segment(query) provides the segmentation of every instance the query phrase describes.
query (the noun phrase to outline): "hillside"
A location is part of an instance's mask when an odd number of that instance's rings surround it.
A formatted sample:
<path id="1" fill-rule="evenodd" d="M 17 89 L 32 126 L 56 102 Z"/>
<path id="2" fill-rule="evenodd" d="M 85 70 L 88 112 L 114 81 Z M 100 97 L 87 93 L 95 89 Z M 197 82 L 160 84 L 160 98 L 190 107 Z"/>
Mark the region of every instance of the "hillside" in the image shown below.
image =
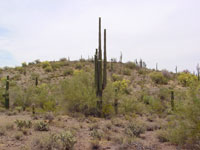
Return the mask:
<path id="1" fill-rule="evenodd" d="M 28 64 L 22 62 L 22 67 L 8 68 L 2 69 L 0 74 L 1 80 L 0 88 L 1 94 L 0 117 L 1 121 L 0 128 L 0 149 L 4 150 L 39 149 L 71 149 L 73 146 L 75 150 L 94 149 L 116 149 L 157 150 L 194 149 L 198 149 L 199 131 L 198 125 L 199 121 L 198 116 L 200 111 L 198 110 L 199 102 L 199 85 L 196 77 L 188 72 L 174 74 L 165 70 L 161 71 L 151 70 L 133 62 L 122 63 L 118 62 L 108 62 L 107 67 L 107 76 L 108 80 L 107 85 L 103 92 L 103 99 L 102 114 L 99 118 L 97 114 L 96 101 L 97 103 L 96 91 L 94 87 L 94 64 L 93 60 L 68 61 L 66 58 L 59 61 L 45 62 L 36 61 Z M 4 107 L 5 101 L 3 95 L 5 92 L 6 76 L 9 75 L 9 91 L 10 107 L 8 111 Z M 36 77 L 38 81 L 38 85 L 36 87 Z"/>

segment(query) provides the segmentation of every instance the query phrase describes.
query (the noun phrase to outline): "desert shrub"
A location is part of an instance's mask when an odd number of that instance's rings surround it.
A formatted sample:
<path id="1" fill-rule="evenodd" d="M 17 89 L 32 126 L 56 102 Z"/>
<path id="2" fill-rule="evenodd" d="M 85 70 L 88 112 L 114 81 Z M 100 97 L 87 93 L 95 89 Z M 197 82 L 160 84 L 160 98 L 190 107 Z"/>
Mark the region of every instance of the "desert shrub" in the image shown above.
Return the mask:
<path id="1" fill-rule="evenodd" d="M 24 73 L 25 69 L 22 67 L 17 67 L 14 69 L 20 73 Z"/>
<path id="2" fill-rule="evenodd" d="M 162 73 L 163 72 L 153 72 L 149 74 L 151 75 L 150 76 L 153 82 L 157 84 L 167 84 L 168 83 L 168 79 L 165 77 L 164 76 Z"/>
<path id="3" fill-rule="evenodd" d="M 35 139 L 34 144 L 33 142 L 33 147 L 36 149 L 51 150 L 55 149 L 64 150 L 72 150 L 74 146 L 75 142 L 76 144 L 76 139 L 74 135 L 73 135 L 71 131 L 68 130 L 61 133 L 57 133 L 59 134 L 52 133 L 49 135 L 39 139 Z"/>
<path id="4" fill-rule="evenodd" d="M 146 75 L 147 71 L 146 69 L 140 68 L 138 71 L 139 74 L 142 75 Z"/>
<path id="5" fill-rule="evenodd" d="M 34 125 L 34 129 L 37 131 L 49 131 L 49 127 L 48 123 L 47 123 L 43 121 L 39 121 L 41 122 L 38 122 Z"/>
<path id="6" fill-rule="evenodd" d="M 170 90 L 167 88 L 161 88 L 159 89 L 158 98 L 161 100 L 169 100 L 170 98 Z"/>
<path id="7" fill-rule="evenodd" d="M 25 110 L 25 108 L 30 106 L 32 102 L 32 98 L 34 91 L 32 90 L 35 90 L 31 87 L 26 88 L 28 89 L 23 89 L 22 87 L 16 86 L 10 89 L 11 92 L 10 93 L 10 98 L 13 102 L 14 107 L 15 106 L 19 106 L 24 108 Z"/>
<path id="8" fill-rule="evenodd" d="M 122 81 L 117 81 L 113 82 L 113 86 L 116 91 L 120 93 L 127 93 L 128 91 L 128 86 L 130 82 L 131 81 L 127 80 L 123 79 Z"/>
<path id="9" fill-rule="evenodd" d="M 44 119 L 50 121 L 48 122 L 52 122 L 54 119 L 55 118 L 52 112 L 49 112 L 44 115 Z"/>
<path id="10" fill-rule="evenodd" d="M 35 77 L 39 78 L 39 74 L 37 73 L 32 73 L 31 75 L 31 79 L 34 80 L 37 78 Z"/>
<path id="11" fill-rule="evenodd" d="M 26 67 L 27 65 L 26 61 L 25 63 L 24 61 L 22 64 L 22 67 Z"/>
<path id="12" fill-rule="evenodd" d="M 31 128 L 32 126 L 32 122 L 29 120 L 25 121 L 27 120 L 16 120 L 15 123 L 17 126 L 17 128 L 21 130 L 23 128 Z"/>
<path id="13" fill-rule="evenodd" d="M 130 69 L 134 69 L 137 68 L 136 64 L 133 62 L 128 62 L 124 65 L 128 68 Z"/>
<path id="14" fill-rule="evenodd" d="M 79 69 L 79 70 L 83 68 L 83 67 L 81 63 L 77 63 L 75 66 L 75 69 Z"/>
<path id="15" fill-rule="evenodd" d="M 145 132 L 145 129 L 143 124 L 134 122 L 130 122 L 126 128 L 125 127 L 125 132 L 128 136 L 133 137 L 139 137 L 140 135 L 141 134 Z"/>
<path id="16" fill-rule="evenodd" d="M 93 76 L 90 74 L 82 71 L 78 73 L 73 75 L 71 79 L 68 79 L 61 82 L 61 90 L 63 94 L 64 98 L 65 109 L 66 109 L 71 112 L 81 112 L 85 114 L 89 114 L 94 113 L 94 112 L 96 109 L 96 91 L 93 87 Z"/>
<path id="17" fill-rule="evenodd" d="M 164 113 L 166 109 L 165 104 L 164 106 L 160 99 L 152 98 L 151 98 L 149 102 L 150 106 L 150 107 L 153 113 L 154 112 L 159 114 L 163 114 Z"/>
<path id="18" fill-rule="evenodd" d="M 112 74 L 112 80 L 115 81 L 120 81 L 124 78 L 123 77 L 116 74 Z"/>
<path id="19" fill-rule="evenodd" d="M 94 139 L 96 139 L 101 140 L 102 136 L 103 136 L 101 132 L 99 130 L 95 129 L 93 130 L 92 130 L 90 134 L 93 138 Z"/>
<path id="20" fill-rule="evenodd" d="M 108 82 L 106 88 L 104 89 L 103 96 L 103 106 L 102 110 L 104 118 L 105 117 L 111 116 L 115 113 L 114 112 L 113 104 L 115 96 L 115 92 L 111 82 Z"/>
<path id="21" fill-rule="evenodd" d="M 141 114 L 145 113 L 146 109 L 145 105 L 141 102 L 139 102 L 136 98 L 124 96 L 123 98 L 122 96 L 119 107 L 120 108 L 120 112 L 124 114 L 130 113 L 134 113 Z"/>
<path id="22" fill-rule="evenodd" d="M 65 58 L 60 58 L 60 61 L 67 61 L 67 59 Z"/>
<path id="23" fill-rule="evenodd" d="M 188 99 L 184 100 L 183 99 L 176 102 L 176 110 L 173 115 L 170 119 L 166 130 L 164 130 L 164 134 L 162 136 L 171 142 L 176 144 L 183 145 L 188 145 L 190 150 L 191 149 L 199 149 L 198 147 L 198 143 L 200 140 L 200 118 L 199 120 L 200 112 L 200 98 L 198 92 L 200 88 L 199 84 L 196 86 L 192 85 L 195 87 L 193 87 L 189 90 Z M 195 96 L 190 97 L 192 96 L 191 95 L 195 94 Z M 192 92 L 196 91 L 195 92 L 195 93 Z"/>
<path id="24" fill-rule="evenodd" d="M 57 104 L 56 99 L 60 96 L 55 97 L 55 94 L 58 94 L 54 92 L 56 89 L 53 85 L 41 84 L 35 88 L 34 95 L 33 94 L 32 98 L 35 103 L 37 107 L 38 106 L 44 110 L 45 111 L 55 111 L 56 109 Z"/>
<path id="25" fill-rule="evenodd" d="M 50 63 L 49 61 L 45 61 L 41 63 L 42 68 L 45 68 L 52 65 Z"/>
<path id="26" fill-rule="evenodd" d="M 63 149 L 66 149 L 71 150 L 74 146 L 74 145 L 76 142 L 76 140 L 74 136 L 71 131 L 68 130 L 62 133 L 60 133 L 60 135 L 58 137 L 59 140 L 61 141 Z"/>
<path id="27" fill-rule="evenodd" d="M 17 134 L 16 132 L 14 136 L 16 140 L 22 140 L 23 136 L 24 135 L 20 132 L 17 132 Z"/>
<path id="28" fill-rule="evenodd" d="M 126 68 L 123 70 L 123 74 L 126 75 L 130 76 L 131 74 L 131 70 Z"/>
<path id="29" fill-rule="evenodd" d="M 173 76 L 170 72 L 166 70 L 162 70 L 162 72 L 163 76 L 169 80 L 173 78 Z"/>
<path id="30" fill-rule="evenodd" d="M 35 64 L 34 62 L 29 62 L 28 65 L 31 66 Z"/>
<path id="31" fill-rule="evenodd" d="M 52 66 L 48 66 L 44 68 L 45 72 L 52 72 L 53 70 Z"/>
<path id="32" fill-rule="evenodd" d="M 36 64 L 40 64 L 42 62 L 38 59 L 34 61 Z"/>
<path id="33" fill-rule="evenodd" d="M 197 77 L 196 76 L 189 73 L 183 72 L 178 75 L 178 80 L 181 85 L 182 83 L 182 86 L 188 86 L 192 84 L 193 82 L 197 81 Z"/>
<path id="34" fill-rule="evenodd" d="M 65 76 L 69 75 L 73 75 L 73 69 L 72 68 L 68 68 L 64 71 L 63 75 Z"/>
<path id="35" fill-rule="evenodd" d="M 0 126 L 0 137 L 3 136 L 7 135 L 6 134 L 6 128 L 2 126 Z"/>

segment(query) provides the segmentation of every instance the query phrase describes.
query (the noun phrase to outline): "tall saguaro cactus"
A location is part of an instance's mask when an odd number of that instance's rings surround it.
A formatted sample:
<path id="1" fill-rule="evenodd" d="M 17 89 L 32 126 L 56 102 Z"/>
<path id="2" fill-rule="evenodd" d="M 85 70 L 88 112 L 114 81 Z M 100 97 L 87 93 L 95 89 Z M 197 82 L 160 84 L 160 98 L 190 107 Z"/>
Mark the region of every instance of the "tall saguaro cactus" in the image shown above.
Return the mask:
<path id="1" fill-rule="evenodd" d="M 174 110 L 174 91 L 172 89 L 171 94 L 171 106 L 173 112 Z"/>
<path id="2" fill-rule="evenodd" d="M 101 114 L 102 106 L 102 98 L 103 90 L 106 86 L 107 80 L 107 69 L 106 71 L 107 66 L 106 45 L 106 30 L 104 30 L 104 69 L 102 66 L 102 58 L 101 41 L 101 18 L 99 18 L 99 37 L 98 35 L 99 40 L 98 51 L 96 48 L 95 57 L 94 55 L 95 60 L 94 63 L 95 61 L 94 67 L 95 65 L 95 82 L 96 94 L 98 98 L 99 96 L 99 101 L 98 99 L 97 104 L 99 115 Z"/>
<path id="3" fill-rule="evenodd" d="M 9 109 L 9 76 L 7 76 L 6 84 L 6 88 L 4 96 L 5 100 L 5 108 L 8 109 Z"/>
<path id="4" fill-rule="evenodd" d="M 107 62 L 106 49 L 106 29 L 104 29 L 104 62 L 103 75 L 103 89 L 105 89 L 107 82 Z"/>
<path id="5" fill-rule="evenodd" d="M 35 80 L 35 85 L 37 88 L 38 84 L 38 77 L 36 77 Z"/>

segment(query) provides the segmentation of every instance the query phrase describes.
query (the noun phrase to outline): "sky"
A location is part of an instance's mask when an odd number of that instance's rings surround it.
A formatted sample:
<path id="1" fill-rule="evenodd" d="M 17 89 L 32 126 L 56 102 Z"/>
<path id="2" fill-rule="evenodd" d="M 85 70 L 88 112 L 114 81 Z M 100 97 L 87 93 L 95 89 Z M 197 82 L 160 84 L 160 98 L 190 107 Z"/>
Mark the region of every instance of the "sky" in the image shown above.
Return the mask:
<path id="1" fill-rule="evenodd" d="M 98 47 L 98 17 L 102 17 L 102 32 L 105 27 L 107 30 L 107 53 L 108 59 L 115 58 L 119 59 L 121 51 L 123 55 L 123 62 L 132 61 L 136 59 L 143 59 L 146 63 L 148 68 L 155 68 L 158 62 L 158 69 L 167 69 L 174 72 L 177 65 L 179 71 L 189 69 L 192 73 L 196 68 L 197 63 L 200 63 L 200 0 L 0 0 L 0 66 L 19 66 L 23 62 L 31 62 L 37 59 L 43 60 L 58 60 L 63 57 L 70 58 L 70 60 L 78 60 L 82 56 L 86 58 L 93 56 L 96 48 Z"/>

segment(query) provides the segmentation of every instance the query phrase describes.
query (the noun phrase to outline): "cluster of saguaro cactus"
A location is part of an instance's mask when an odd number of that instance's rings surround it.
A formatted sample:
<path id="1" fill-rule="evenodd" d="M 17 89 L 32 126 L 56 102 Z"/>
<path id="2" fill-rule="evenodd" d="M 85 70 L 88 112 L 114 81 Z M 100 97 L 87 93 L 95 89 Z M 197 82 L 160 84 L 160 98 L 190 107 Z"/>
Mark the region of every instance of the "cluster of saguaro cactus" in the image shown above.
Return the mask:
<path id="1" fill-rule="evenodd" d="M 106 71 L 107 66 L 106 45 L 106 29 L 104 29 L 104 60 L 102 63 L 102 57 L 101 40 L 101 18 L 99 18 L 99 42 L 98 49 L 96 49 L 95 56 L 94 55 L 95 61 L 95 80 L 96 94 L 98 98 L 99 96 L 99 100 L 97 101 L 97 105 L 99 112 L 101 112 L 102 106 L 102 99 L 103 89 L 105 89 L 107 82 L 107 69 Z M 102 64 L 103 62 L 103 66 Z"/>
<path id="2" fill-rule="evenodd" d="M 8 109 L 9 109 L 9 76 L 7 76 L 6 83 L 6 87 L 5 94 L 3 95 L 5 99 L 5 108 Z"/>

